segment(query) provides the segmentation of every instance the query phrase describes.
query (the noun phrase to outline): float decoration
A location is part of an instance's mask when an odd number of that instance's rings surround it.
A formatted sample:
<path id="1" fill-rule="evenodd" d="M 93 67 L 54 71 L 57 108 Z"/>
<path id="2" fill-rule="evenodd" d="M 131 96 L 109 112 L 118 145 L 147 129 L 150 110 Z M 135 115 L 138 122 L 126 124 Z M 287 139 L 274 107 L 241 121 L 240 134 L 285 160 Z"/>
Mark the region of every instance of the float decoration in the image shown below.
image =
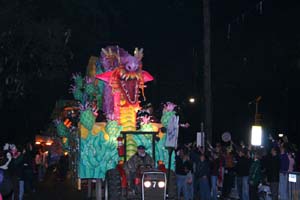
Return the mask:
<path id="1" fill-rule="evenodd" d="M 74 97 L 74 99 L 75 99 L 81 102 L 82 104 L 84 99 L 83 96 L 83 91 L 82 93 L 83 87 L 83 79 L 80 74 L 73 74 L 72 78 L 74 81 L 75 85 L 71 85 L 71 86 L 70 90 Z"/>
<path id="2" fill-rule="evenodd" d="M 102 49 L 101 57 L 102 63 L 104 63 L 107 69 L 111 70 L 97 75 L 96 74 L 96 78 L 101 80 L 108 84 L 110 88 L 113 99 L 113 105 L 109 105 L 114 108 L 106 111 L 107 115 L 108 114 L 114 113 L 115 119 L 119 121 L 121 118 L 120 113 L 122 108 L 126 108 L 133 107 L 135 114 L 139 108 L 139 104 L 138 100 L 139 94 L 139 90 L 140 88 L 143 97 L 145 98 L 144 93 L 144 83 L 153 80 L 153 77 L 147 72 L 142 69 L 142 64 L 141 60 L 143 56 L 143 49 L 139 50 L 135 48 L 134 56 L 132 56 L 127 52 L 123 49 L 118 47 L 109 47 L 106 49 Z"/>
<path id="3" fill-rule="evenodd" d="M 115 47 L 108 47 L 102 50 L 100 59 L 105 67 L 104 68 L 110 70 L 103 73 L 96 75 L 96 78 L 101 80 L 108 84 L 105 86 L 110 86 L 107 90 L 106 96 L 111 95 L 113 104 L 108 104 L 109 108 L 110 109 L 106 109 L 106 114 L 113 114 L 115 120 L 123 127 L 123 131 L 136 131 L 136 112 L 140 109 L 139 102 L 139 98 L 140 90 L 144 100 L 145 98 L 144 91 L 145 83 L 154 79 L 148 72 L 142 70 L 142 65 L 143 49 L 138 50 L 136 47 L 133 56 L 123 49 L 117 46 Z M 127 137 L 127 156 L 130 157 L 135 153 L 137 144 L 130 134 Z"/>
<path id="4" fill-rule="evenodd" d="M 58 136 L 63 137 L 68 137 L 70 133 L 70 132 L 63 122 L 59 120 L 55 120 L 54 122 L 56 126 L 57 130 Z"/>
<path id="5" fill-rule="evenodd" d="M 160 131 L 162 126 L 167 127 L 170 120 L 175 114 L 171 104 L 163 112 L 161 123 L 151 123 L 151 115 L 139 116 L 140 125 L 137 129 L 137 112 L 141 109 L 139 100 L 140 96 L 145 100 L 144 90 L 146 82 L 153 80 L 153 77 L 147 72 L 142 69 L 143 49 L 135 49 L 134 54 L 130 55 L 127 51 L 117 46 L 110 46 L 103 49 L 99 58 L 95 57 L 91 57 L 88 64 L 87 77 L 83 77 L 77 74 L 73 76 L 74 84 L 71 89 L 75 99 L 80 102 L 80 110 L 79 123 L 77 128 L 77 132 L 80 136 L 79 141 L 79 159 L 78 176 L 81 178 L 105 178 L 106 171 L 110 169 L 115 168 L 118 162 L 123 159 L 118 153 L 118 138 L 122 137 L 120 131 L 143 131 L 158 132 L 155 148 L 156 163 L 163 161 L 168 168 L 168 151 L 164 148 L 166 137 L 164 132 Z M 128 135 L 127 137 L 127 145 L 126 150 L 128 158 L 136 152 L 137 145 L 145 145 L 147 153 L 152 154 L 152 137 L 149 135 Z M 96 122 L 98 108 L 102 110 L 107 118 L 107 122 Z M 172 154 L 171 170 L 175 168 L 175 156 Z M 67 136 L 63 139 L 68 144 Z M 64 137 L 63 131 L 58 134 Z"/>
<path id="6" fill-rule="evenodd" d="M 91 101 L 92 100 L 93 100 L 95 93 L 96 95 L 97 88 L 96 90 L 95 80 L 93 78 L 87 77 L 86 77 L 85 81 L 86 81 L 84 89 L 85 93 L 87 94 Z"/>
<path id="7" fill-rule="evenodd" d="M 86 105 L 80 105 L 81 114 L 80 115 L 80 122 L 87 130 L 91 131 L 95 123 L 96 117 L 93 111 L 92 110 L 92 109 L 88 103 L 84 104 Z"/>
<path id="8" fill-rule="evenodd" d="M 70 146 L 69 145 L 70 129 L 68 129 L 64 123 L 60 120 L 56 119 L 58 120 L 54 120 L 54 124 L 55 124 L 58 135 L 62 140 L 61 139 L 63 150 L 68 151 Z"/>
<path id="9" fill-rule="evenodd" d="M 107 170 L 114 168 L 118 164 L 119 158 L 117 148 L 117 138 L 122 128 L 114 121 L 109 121 L 105 129 L 101 128 L 99 133 L 95 134 L 96 135 L 89 133 L 86 139 L 82 138 L 80 143 L 81 147 L 79 174 L 80 178 L 105 178 L 105 174 Z"/>

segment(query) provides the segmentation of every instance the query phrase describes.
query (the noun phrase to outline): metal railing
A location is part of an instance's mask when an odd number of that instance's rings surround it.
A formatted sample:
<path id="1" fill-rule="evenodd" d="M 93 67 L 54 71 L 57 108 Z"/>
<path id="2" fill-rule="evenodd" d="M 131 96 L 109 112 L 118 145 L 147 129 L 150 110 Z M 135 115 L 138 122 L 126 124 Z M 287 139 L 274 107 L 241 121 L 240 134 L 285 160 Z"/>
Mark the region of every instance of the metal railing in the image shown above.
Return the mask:
<path id="1" fill-rule="evenodd" d="M 280 173 L 279 192 L 280 200 L 300 200 L 300 172 L 282 172 L 284 173 Z"/>

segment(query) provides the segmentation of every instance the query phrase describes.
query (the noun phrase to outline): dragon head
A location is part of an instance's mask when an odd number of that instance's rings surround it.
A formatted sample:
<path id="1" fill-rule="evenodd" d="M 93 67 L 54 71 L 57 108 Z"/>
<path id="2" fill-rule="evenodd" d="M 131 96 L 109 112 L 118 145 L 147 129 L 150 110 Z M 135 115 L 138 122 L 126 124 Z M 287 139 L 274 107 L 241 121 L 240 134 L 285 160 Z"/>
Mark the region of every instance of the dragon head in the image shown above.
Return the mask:
<path id="1" fill-rule="evenodd" d="M 134 52 L 134 56 L 133 56 L 129 54 L 123 57 L 121 57 L 121 61 L 122 65 L 120 69 L 120 85 L 123 93 L 126 98 L 128 103 L 133 104 L 137 103 L 138 99 L 139 93 L 140 84 L 143 84 L 142 73 L 142 64 L 141 60 L 143 56 L 143 49 L 138 50 L 138 48 L 136 48 Z"/>
<path id="2" fill-rule="evenodd" d="M 135 56 L 133 56 L 129 54 L 126 55 L 121 57 L 121 62 L 123 65 L 126 71 L 130 73 L 131 72 L 139 72 L 137 71 L 141 68 L 142 64 L 141 59 L 142 61 L 143 55 L 143 49 L 141 49 L 135 48 L 134 55 Z"/>
<path id="3" fill-rule="evenodd" d="M 124 66 L 126 71 L 129 72 L 136 72 L 139 68 L 140 64 L 140 60 L 139 60 L 134 56 L 128 55 L 130 56 L 125 57 L 124 60 Z"/>
<path id="4" fill-rule="evenodd" d="M 100 79 L 106 82 L 116 91 L 121 91 L 123 99 L 126 100 L 126 103 L 133 104 L 138 104 L 139 90 L 140 88 L 144 97 L 144 84 L 145 82 L 153 80 L 153 77 L 148 73 L 142 70 L 143 49 L 135 48 L 134 55 L 129 54 L 128 52 L 121 48 L 117 47 L 108 47 L 102 50 L 100 60 L 106 72 L 95 76 Z M 113 66 L 112 68 L 109 66 Z"/>

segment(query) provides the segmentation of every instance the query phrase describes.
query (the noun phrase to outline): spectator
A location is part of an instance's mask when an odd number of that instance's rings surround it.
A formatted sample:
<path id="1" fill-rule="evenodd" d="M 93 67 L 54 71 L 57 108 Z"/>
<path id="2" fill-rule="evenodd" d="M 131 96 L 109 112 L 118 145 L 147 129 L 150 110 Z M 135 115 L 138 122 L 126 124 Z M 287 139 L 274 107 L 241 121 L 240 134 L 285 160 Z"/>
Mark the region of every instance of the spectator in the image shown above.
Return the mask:
<path id="1" fill-rule="evenodd" d="M 59 177 L 60 181 L 64 181 L 66 177 L 68 169 L 68 158 L 69 160 L 68 154 L 64 155 L 61 155 L 60 159 L 59 160 Z"/>
<path id="2" fill-rule="evenodd" d="M 193 167 L 193 172 L 195 172 L 196 167 L 196 163 L 199 162 L 200 156 L 200 147 L 194 146 L 194 147 L 190 153 L 191 163 L 192 161 Z M 199 198 L 199 191 L 198 193 L 199 184 L 198 180 L 195 177 L 195 173 L 193 173 L 193 192 L 194 190 L 193 194 L 194 198 Z"/>
<path id="3" fill-rule="evenodd" d="M 42 156 L 41 149 L 38 149 L 38 150 L 35 156 L 35 164 L 38 175 L 38 181 L 41 181 L 42 177 L 41 179 L 41 170 Z"/>
<path id="4" fill-rule="evenodd" d="M 296 153 L 295 166 L 295 171 L 300 172 L 300 151 L 299 149 Z"/>
<path id="5" fill-rule="evenodd" d="M 248 154 L 247 149 L 240 149 L 238 153 L 238 157 L 236 166 L 237 182 L 237 187 L 240 200 L 249 200 L 249 182 L 248 184 L 249 178 L 249 173 L 251 162 L 247 155 Z"/>
<path id="6" fill-rule="evenodd" d="M 284 143 L 283 142 L 280 146 L 280 178 L 279 191 L 280 199 L 283 200 L 287 200 L 287 194 L 288 190 L 287 185 L 287 172 L 289 168 L 289 160 Z"/>
<path id="7" fill-rule="evenodd" d="M 224 177 L 225 161 L 223 154 L 223 148 L 221 144 L 222 143 L 217 143 L 216 146 L 215 151 L 216 149 L 216 151 L 219 155 L 219 168 L 218 172 L 219 171 L 217 183 L 217 185 L 221 190 L 223 187 Z"/>
<path id="8" fill-rule="evenodd" d="M 0 196 L 4 198 L 5 199 L 11 199 L 11 196 L 13 191 L 13 187 L 10 177 L 7 172 L 7 171 L 0 168 Z"/>
<path id="9" fill-rule="evenodd" d="M 218 181 L 220 173 L 222 174 L 223 171 L 224 161 L 223 161 L 221 153 L 214 152 L 212 155 L 210 171 L 211 173 L 211 196 L 212 200 L 216 200 L 217 199 L 218 187 Z"/>
<path id="10" fill-rule="evenodd" d="M 209 200 L 210 198 L 210 191 L 209 184 L 210 170 L 209 163 L 204 154 L 201 154 L 200 157 L 200 161 L 197 163 L 196 167 L 195 178 L 199 180 L 200 192 L 200 199 L 203 200 Z"/>
<path id="11" fill-rule="evenodd" d="M 25 152 L 23 152 L 23 174 L 25 186 L 25 191 L 33 192 L 35 191 L 34 184 L 34 172 L 33 174 L 34 169 L 33 167 L 34 161 L 34 157 L 31 144 L 29 142 L 26 146 Z"/>
<path id="12" fill-rule="evenodd" d="M 186 166 L 187 176 L 186 181 L 187 195 L 189 200 L 193 200 L 194 198 L 194 183 L 193 172 L 194 172 L 193 167 L 193 161 L 191 159 L 191 153 L 190 153 L 192 149 L 192 144 L 190 144 L 190 145 L 187 152 L 185 152 L 185 156 L 184 160 L 186 160 Z"/>
<path id="13" fill-rule="evenodd" d="M 279 151 L 278 148 L 274 147 L 271 150 L 271 156 L 268 162 L 268 165 L 266 173 L 267 175 L 267 180 L 270 184 L 271 189 L 272 197 L 273 200 L 278 200 L 279 179 L 280 164 L 280 160 L 278 155 Z"/>
<path id="14" fill-rule="evenodd" d="M 250 200 L 257 200 L 258 198 L 258 186 L 260 183 L 262 178 L 261 169 L 260 156 L 257 151 L 256 153 L 255 151 L 254 155 L 254 159 L 251 165 L 249 175 L 249 186 L 250 196 Z"/>
<path id="15" fill-rule="evenodd" d="M 188 189 L 191 189 L 192 185 L 191 184 L 188 188 L 187 178 L 188 178 L 187 174 L 191 171 L 192 171 L 192 165 L 189 159 L 188 153 L 182 149 L 179 150 L 179 154 L 180 155 L 176 156 L 176 167 L 175 169 L 177 180 L 178 197 L 180 200 L 180 195 L 182 191 L 185 200 L 188 200 L 192 198 L 191 194 L 188 193 Z"/>
<path id="16" fill-rule="evenodd" d="M 288 153 L 289 165 L 288 172 L 293 172 L 294 170 L 295 160 L 292 152 L 290 152 Z"/>
<path id="17" fill-rule="evenodd" d="M 10 144 L 10 152 L 12 156 L 12 159 L 9 165 L 9 168 L 8 168 L 10 175 L 12 179 L 13 186 L 13 190 L 12 199 L 18 198 L 21 199 L 23 198 L 24 189 L 23 191 L 24 182 L 23 178 L 22 169 L 23 155 L 13 143 L 11 146 Z"/>
<path id="18" fill-rule="evenodd" d="M 4 149 L 2 152 L 0 149 L 0 197 L 5 199 L 8 198 L 12 199 L 11 198 L 13 191 L 13 187 L 12 183 L 11 178 L 9 175 L 8 170 L 9 163 L 10 163 L 12 159 L 12 155 L 7 151 L 9 150 L 4 148 Z"/>
<path id="19" fill-rule="evenodd" d="M 224 158 L 225 158 L 225 162 L 224 179 L 224 186 L 222 192 L 222 196 L 225 198 L 229 198 L 230 193 L 233 186 L 234 181 L 234 177 L 233 170 L 234 164 L 233 157 L 230 146 L 229 146 L 226 148 L 226 152 Z"/>
<path id="20" fill-rule="evenodd" d="M 35 163 L 38 173 L 38 181 L 43 181 L 45 175 L 47 164 L 47 152 L 46 152 L 41 149 L 39 149 L 35 157 Z"/>
<path id="21" fill-rule="evenodd" d="M 19 186 L 19 192 L 18 194 L 19 200 L 22 200 L 24 195 L 25 185 L 25 177 L 24 168 L 25 170 L 24 161 L 24 155 L 26 151 L 25 148 L 22 148 L 22 152 L 21 155 L 18 156 L 18 158 L 15 158 L 14 163 L 13 162 L 15 170 L 17 173 L 18 182 Z"/>

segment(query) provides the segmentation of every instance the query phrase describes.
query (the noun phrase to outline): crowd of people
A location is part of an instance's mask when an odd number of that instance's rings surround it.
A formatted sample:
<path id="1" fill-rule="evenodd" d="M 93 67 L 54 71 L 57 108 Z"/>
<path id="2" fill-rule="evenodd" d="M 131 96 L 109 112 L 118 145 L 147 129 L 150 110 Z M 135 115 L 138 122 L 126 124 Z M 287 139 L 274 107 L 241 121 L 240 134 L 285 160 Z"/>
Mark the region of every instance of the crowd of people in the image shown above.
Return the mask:
<path id="1" fill-rule="evenodd" d="M 198 199 L 203 200 L 230 199 L 232 189 L 236 186 L 238 193 L 238 198 L 242 200 L 256 200 L 260 198 L 260 191 L 262 192 L 261 195 L 268 195 L 268 198 L 275 200 L 279 199 L 287 200 L 287 172 L 299 171 L 299 152 L 288 143 L 287 139 L 280 139 L 276 141 L 270 138 L 270 143 L 265 147 L 245 146 L 244 144 L 236 145 L 231 141 L 226 143 L 224 142 L 217 143 L 214 148 L 209 144 L 204 147 L 193 145 L 183 145 L 177 149 L 176 158 L 176 170 L 178 193 L 178 199 L 182 196 L 186 200 Z M 268 186 L 270 192 L 259 190 L 264 186 Z"/>
<path id="2" fill-rule="evenodd" d="M 4 199 L 11 200 L 16 200 L 14 199 L 22 200 L 26 194 L 35 192 L 37 187 L 38 183 L 43 181 L 46 173 L 46 169 L 49 167 L 50 161 L 50 153 L 46 149 L 41 146 L 33 146 L 30 142 L 22 146 L 18 146 L 14 144 L 10 144 L 6 143 L 0 151 L 0 200 Z M 66 170 L 60 170 L 59 177 L 62 178 L 64 177 L 66 173 L 62 172 L 68 170 L 64 167 L 60 167 Z"/>
<path id="3" fill-rule="evenodd" d="M 180 146 L 176 149 L 176 159 L 175 171 L 177 180 L 178 198 L 182 197 L 186 200 L 198 199 L 203 200 L 230 199 L 232 189 L 236 188 L 238 192 L 238 198 L 242 200 L 255 200 L 259 199 L 259 187 L 266 184 L 270 189 L 270 199 L 276 200 L 279 199 L 287 200 L 287 172 L 300 171 L 299 160 L 299 151 L 285 139 L 274 140 L 270 138 L 269 144 L 264 147 L 246 146 L 243 144 L 236 145 L 232 141 L 216 143 L 214 147 L 208 143 L 204 146 L 199 146 L 191 144 L 187 144 Z M 35 148 L 30 143 L 19 147 L 13 144 L 5 144 L 0 152 L 0 200 L 5 199 L 13 200 L 16 199 L 22 200 L 26 193 L 35 192 L 37 183 L 43 181 L 46 170 L 49 166 L 49 152 L 42 148 Z M 58 178 L 65 179 L 67 169 L 66 159 L 61 158 L 57 163 L 59 173 Z"/>

